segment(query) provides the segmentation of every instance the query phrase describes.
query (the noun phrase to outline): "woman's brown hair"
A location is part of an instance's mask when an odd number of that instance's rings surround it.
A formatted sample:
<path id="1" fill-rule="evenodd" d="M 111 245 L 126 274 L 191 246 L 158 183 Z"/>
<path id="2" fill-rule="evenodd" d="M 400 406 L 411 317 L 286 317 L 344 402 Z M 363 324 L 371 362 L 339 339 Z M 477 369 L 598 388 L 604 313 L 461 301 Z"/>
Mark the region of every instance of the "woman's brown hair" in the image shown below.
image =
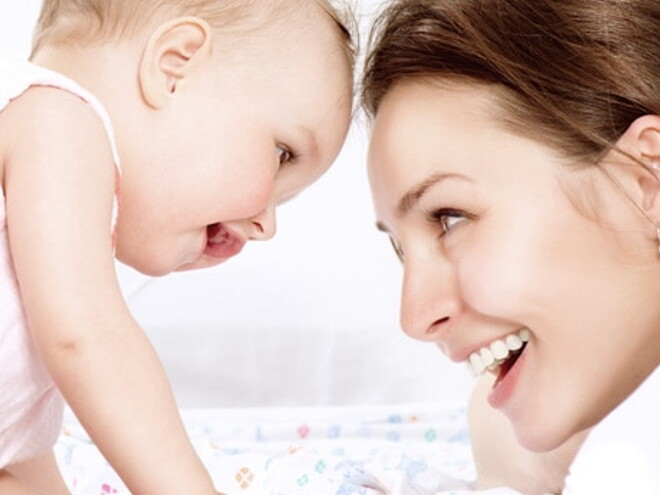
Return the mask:
<path id="1" fill-rule="evenodd" d="M 406 80 L 456 79 L 493 87 L 503 110 L 503 119 L 509 127 L 548 144 L 570 158 L 595 163 L 608 150 L 635 119 L 645 114 L 660 114 L 660 0 L 395 0 L 381 13 L 372 31 L 362 84 L 362 102 L 367 113 L 373 117 L 386 93 L 396 84 Z"/>

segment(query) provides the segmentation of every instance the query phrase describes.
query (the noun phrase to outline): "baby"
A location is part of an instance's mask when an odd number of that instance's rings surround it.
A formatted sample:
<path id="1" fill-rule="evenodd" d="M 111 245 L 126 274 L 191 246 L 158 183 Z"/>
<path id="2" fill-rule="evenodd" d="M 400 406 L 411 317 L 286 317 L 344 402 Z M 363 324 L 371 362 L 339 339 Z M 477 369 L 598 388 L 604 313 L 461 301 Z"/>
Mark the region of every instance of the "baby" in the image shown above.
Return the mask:
<path id="1" fill-rule="evenodd" d="M 187 1 L 173 0 L 45 0 L 39 20 L 31 63 L 0 57 L 0 175 L 2 182 L 0 209 L 0 282 L 3 292 L 0 319 L 0 493 L 29 493 L 68 494 L 51 454 L 61 423 L 65 399 L 133 494 L 214 494 L 212 482 L 189 442 L 163 369 L 148 339 L 126 309 L 115 274 L 114 257 L 148 275 L 214 266 L 238 254 L 248 240 L 267 240 L 275 234 L 275 206 L 297 195 L 326 171 L 338 153 L 347 132 L 352 104 L 352 53 L 350 35 L 338 12 L 324 0 Z"/>

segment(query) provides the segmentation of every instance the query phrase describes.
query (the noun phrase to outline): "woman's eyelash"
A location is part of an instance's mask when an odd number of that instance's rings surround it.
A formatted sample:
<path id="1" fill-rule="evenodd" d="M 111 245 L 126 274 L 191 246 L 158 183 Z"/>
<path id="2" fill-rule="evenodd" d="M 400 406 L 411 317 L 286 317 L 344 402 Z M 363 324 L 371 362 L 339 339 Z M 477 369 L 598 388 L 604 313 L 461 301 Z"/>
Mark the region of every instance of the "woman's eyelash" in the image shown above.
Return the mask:
<path id="1" fill-rule="evenodd" d="M 465 212 L 461 210 L 453 208 L 439 208 L 428 213 L 427 218 L 429 222 L 440 225 L 442 229 L 442 235 L 447 233 L 464 220 L 471 217 Z"/>
<path id="2" fill-rule="evenodd" d="M 456 226 L 466 220 L 473 218 L 474 217 L 462 210 L 453 208 L 440 208 L 431 211 L 426 214 L 427 221 L 436 225 L 440 225 L 442 231 L 439 237 L 442 237 L 447 234 Z M 395 253 L 400 261 L 404 262 L 404 253 L 402 247 L 394 239 L 391 235 L 387 237 Z"/>
<path id="3" fill-rule="evenodd" d="M 388 236 L 389 241 L 399 261 L 403 263 L 404 257 L 403 251 L 401 247 L 398 244 L 391 236 Z"/>

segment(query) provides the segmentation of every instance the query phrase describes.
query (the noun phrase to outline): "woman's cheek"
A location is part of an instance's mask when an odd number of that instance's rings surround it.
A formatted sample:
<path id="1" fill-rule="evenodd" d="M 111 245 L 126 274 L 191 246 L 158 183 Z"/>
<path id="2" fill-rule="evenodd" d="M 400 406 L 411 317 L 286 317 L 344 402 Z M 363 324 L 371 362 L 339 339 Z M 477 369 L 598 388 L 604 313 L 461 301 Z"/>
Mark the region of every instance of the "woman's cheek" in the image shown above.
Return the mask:
<path id="1" fill-rule="evenodd" d="M 526 256 L 523 250 L 517 249 L 514 245 L 504 246 L 500 250 L 490 249 L 487 253 L 474 248 L 464 253 L 457 265 L 458 283 L 465 303 L 472 309 L 483 315 L 493 317 L 505 319 L 515 319 L 525 311 L 524 298 L 533 288 L 533 270 L 527 269 Z"/>

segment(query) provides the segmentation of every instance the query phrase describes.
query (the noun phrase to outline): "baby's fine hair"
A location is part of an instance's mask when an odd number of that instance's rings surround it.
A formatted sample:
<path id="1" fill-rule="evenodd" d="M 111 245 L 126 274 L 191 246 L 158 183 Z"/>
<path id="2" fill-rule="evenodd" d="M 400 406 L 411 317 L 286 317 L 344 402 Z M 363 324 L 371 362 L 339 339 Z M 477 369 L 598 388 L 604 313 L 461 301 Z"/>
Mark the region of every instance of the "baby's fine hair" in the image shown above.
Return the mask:
<path id="1" fill-rule="evenodd" d="M 597 163 L 635 119 L 646 114 L 660 114 L 660 0 L 394 0 L 380 15 L 372 31 L 362 84 L 362 102 L 367 114 L 374 117 L 384 96 L 397 83 L 408 80 L 453 80 L 489 86 L 497 96 L 502 120 L 509 129 L 548 144 L 569 159 Z"/>
<path id="2" fill-rule="evenodd" d="M 133 35 L 147 24 L 181 16 L 194 16 L 204 19 L 214 28 L 234 28 L 239 31 L 243 21 L 260 19 L 269 23 L 274 19 L 287 19 L 311 4 L 323 10 L 337 25 L 340 37 L 352 67 L 355 53 L 354 38 L 356 32 L 354 18 L 348 5 L 338 4 L 332 0 L 44 0 L 34 35 L 32 53 L 36 53 L 46 43 L 56 44 L 69 42 L 80 43 L 117 39 Z"/>

